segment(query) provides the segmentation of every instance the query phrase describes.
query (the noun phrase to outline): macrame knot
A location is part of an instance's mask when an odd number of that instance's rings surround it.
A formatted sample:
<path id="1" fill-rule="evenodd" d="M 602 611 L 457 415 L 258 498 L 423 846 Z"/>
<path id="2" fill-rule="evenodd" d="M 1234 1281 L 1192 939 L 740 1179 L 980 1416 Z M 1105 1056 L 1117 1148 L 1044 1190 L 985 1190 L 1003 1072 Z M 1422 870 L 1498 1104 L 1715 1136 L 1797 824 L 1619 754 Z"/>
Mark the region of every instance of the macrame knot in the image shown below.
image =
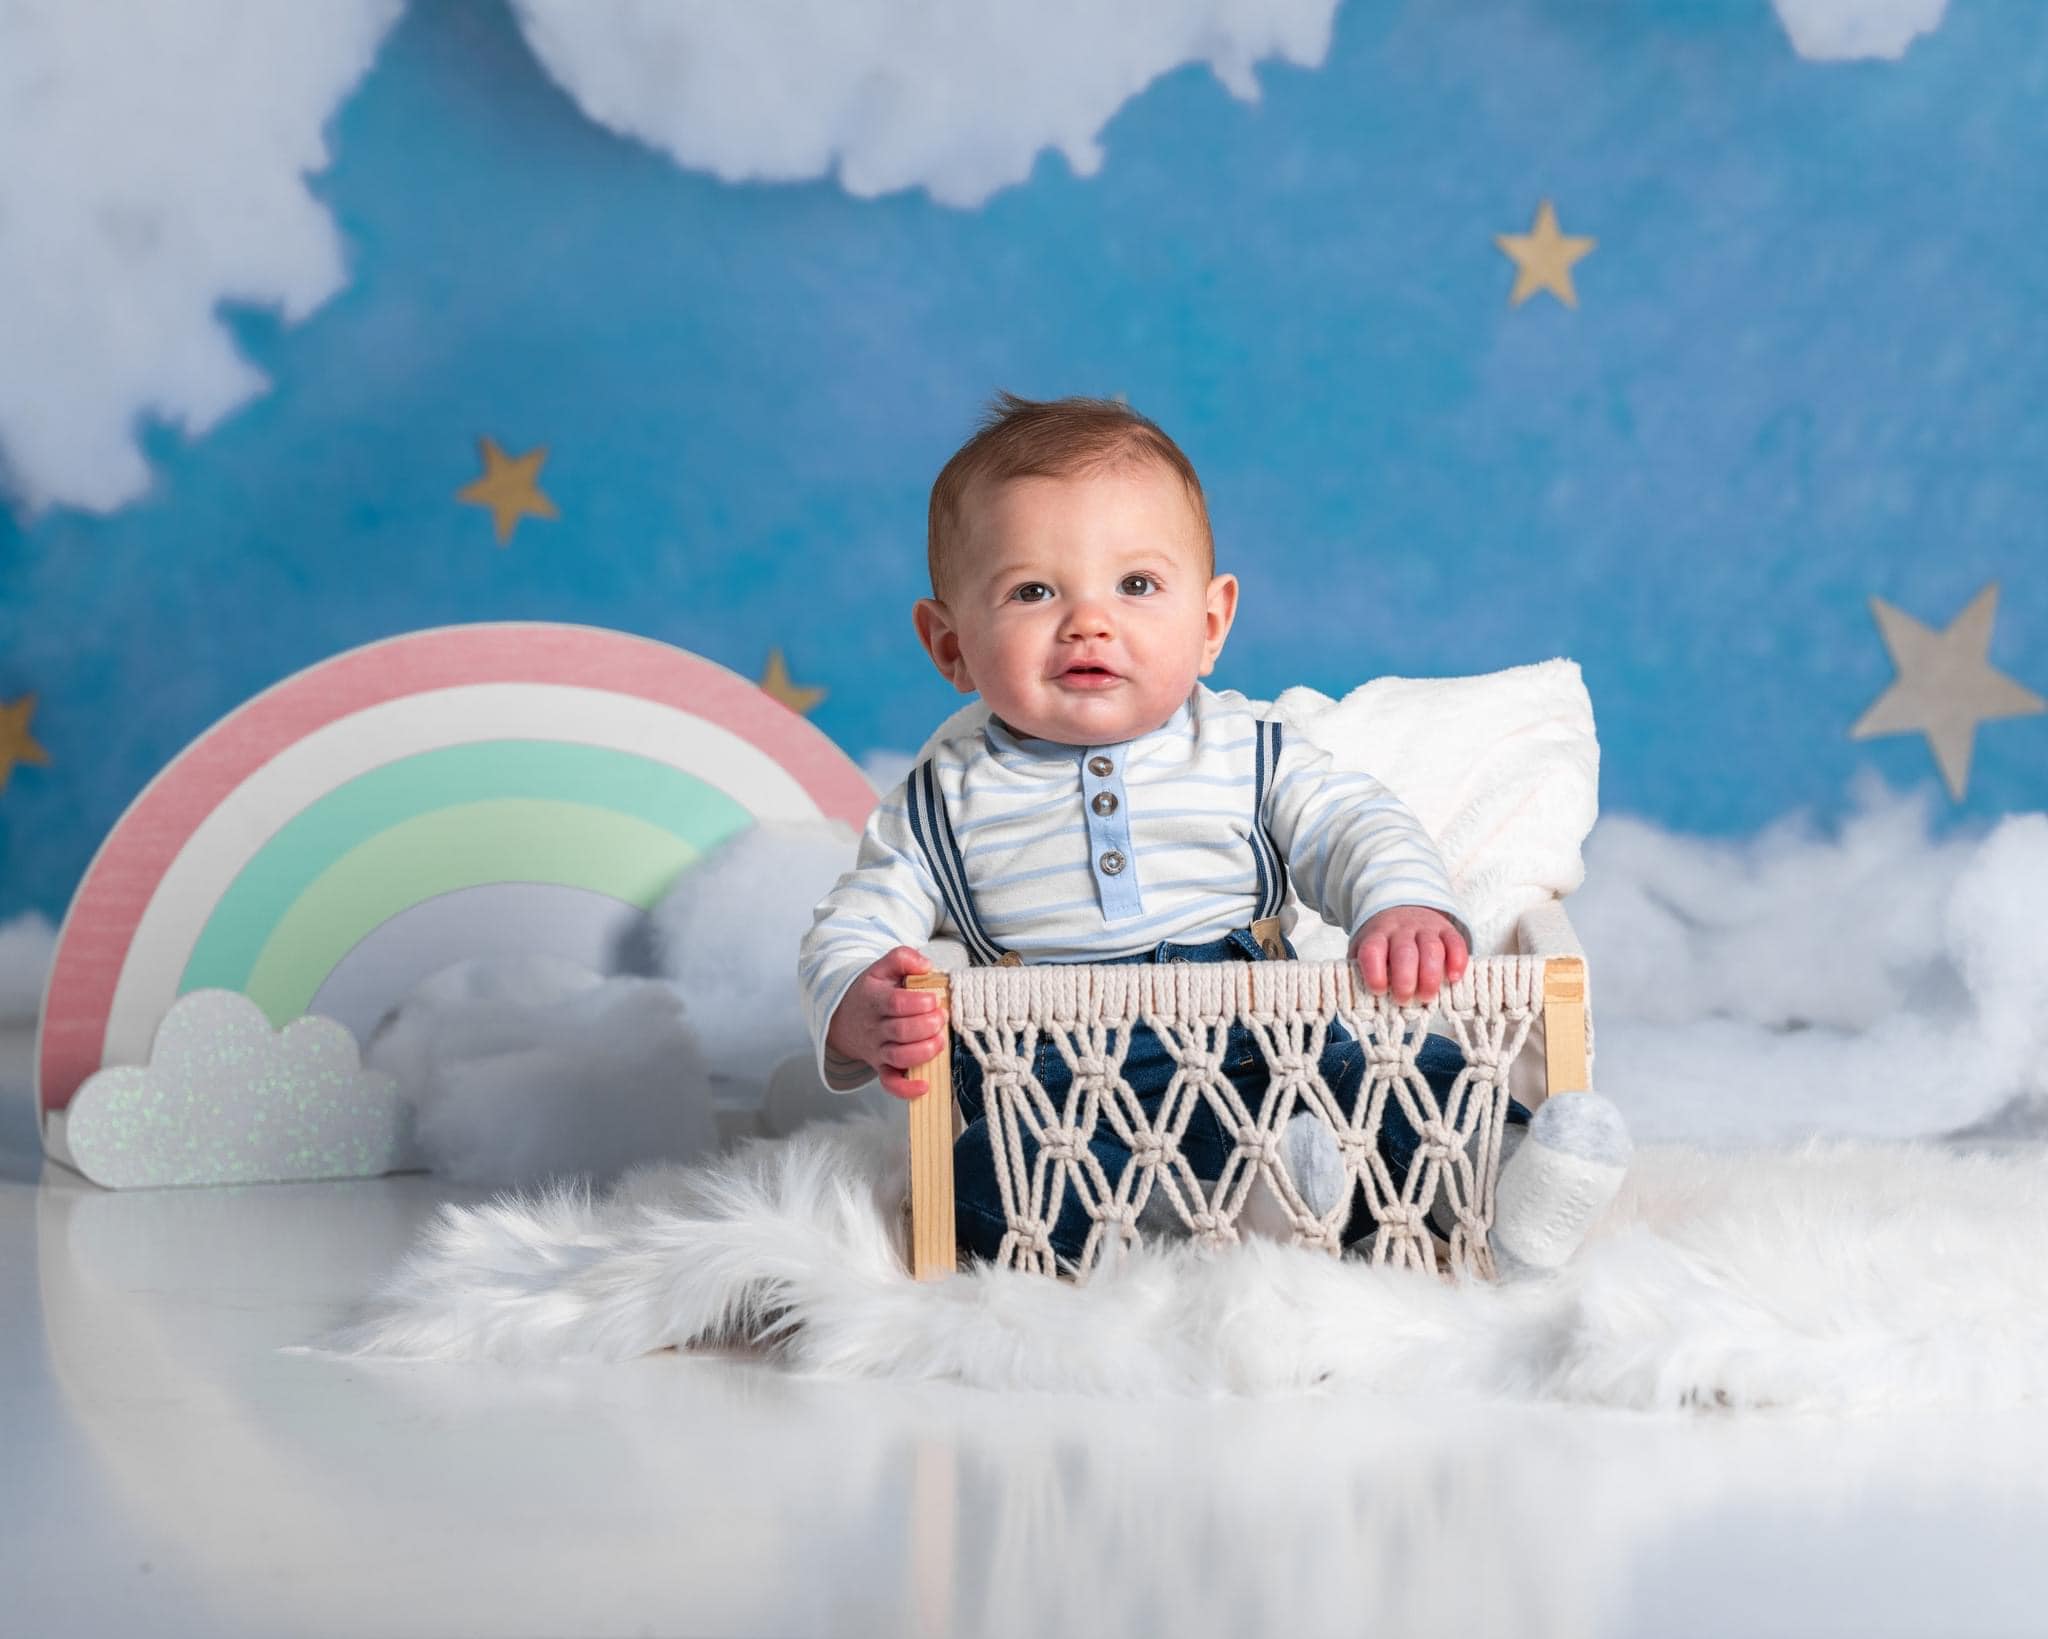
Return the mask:
<path id="1" fill-rule="evenodd" d="M 1427 1221 L 1426 1211 L 1418 1205 L 1404 1203 L 1393 1203 L 1378 1218 L 1382 1227 L 1410 1237 L 1420 1237 L 1425 1232 Z"/>
<path id="2" fill-rule="evenodd" d="M 992 1058 L 985 1073 L 985 1084 L 987 1091 L 1015 1097 L 1032 1079 L 1032 1066 L 1028 1061 L 1008 1057 Z"/>

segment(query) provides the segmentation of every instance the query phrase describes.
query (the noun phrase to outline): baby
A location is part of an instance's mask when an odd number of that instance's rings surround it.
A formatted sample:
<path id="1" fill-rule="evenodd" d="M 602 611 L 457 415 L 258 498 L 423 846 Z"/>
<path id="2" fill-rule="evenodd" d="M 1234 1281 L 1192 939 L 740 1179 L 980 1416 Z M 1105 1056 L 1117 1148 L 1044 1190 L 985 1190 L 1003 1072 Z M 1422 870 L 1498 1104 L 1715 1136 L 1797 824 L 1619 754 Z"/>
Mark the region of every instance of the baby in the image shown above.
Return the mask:
<path id="1" fill-rule="evenodd" d="M 1287 888 L 1350 934 L 1349 952 L 1369 988 L 1426 1003 L 1467 968 L 1471 937 L 1430 836 L 1391 791 L 1257 715 L 1242 695 L 1203 686 L 1231 630 L 1240 592 L 1235 576 L 1217 573 L 1203 490 L 1189 461 L 1163 430 L 1120 403 L 1079 398 L 1037 403 L 1005 395 L 935 480 L 928 509 L 931 595 L 915 604 L 914 627 L 936 667 L 962 693 L 980 693 L 990 717 L 948 738 L 869 818 L 856 863 L 820 904 L 799 956 L 800 979 L 826 1085 L 849 1091 L 875 1077 L 900 1098 L 924 1091 L 907 1073 L 942 1050 L 939 999 L 900 982 L 932 966 L 917 947 L 938 933 L 962 941 L 976 963 L 1216 961 L 1291 957 Z M 957 1220 L 962 1247 L 992 1257 L 1005 1231 L 976 1062 L 956 1049 L 953 1086 L 967 1125 L 955 1148 Z M 1288 1124 L 1282 1158 L 1313 1212 L 1335 1206 L 1343 1172 L 1329 1130 L 1305 1115 Z M 1149 1027 L 1134 1027 L 1123 1074 L 1154 1113 L 1175 1065 Z M 1367 1080 L 1362 1045 L 1333 1025 L 1320 1070 L 1347 1112 Z M 1241 1025 L 1227 1044 L 1223 1068 L 1256 1111 L 1269 1071 Z M 1230 1142 L 1203 1104 L 1181 1143 L 1199 1176 L 1217 1177 Z M 1389 1100 L 1380 1149 L 1398 1185 L 1420 1140 Z M 1463 1065 L 1456 1044 L 1430 1036 L 1417 1066 L 1443 1098 Z M 1071 1196 L 1051 1231 L 1055 1253 L 1072 1261 L 1090 1225 Z M 1033 1072 L 1056 1100 L 1072 1074 L 1050 1043 L 1041 1045 Z M 1131 1159 L 1111 1135 L 1093 1142 L 1112 1182 Z M 1346 1239 L 1373 1227 L 1355 1198 Z"/>

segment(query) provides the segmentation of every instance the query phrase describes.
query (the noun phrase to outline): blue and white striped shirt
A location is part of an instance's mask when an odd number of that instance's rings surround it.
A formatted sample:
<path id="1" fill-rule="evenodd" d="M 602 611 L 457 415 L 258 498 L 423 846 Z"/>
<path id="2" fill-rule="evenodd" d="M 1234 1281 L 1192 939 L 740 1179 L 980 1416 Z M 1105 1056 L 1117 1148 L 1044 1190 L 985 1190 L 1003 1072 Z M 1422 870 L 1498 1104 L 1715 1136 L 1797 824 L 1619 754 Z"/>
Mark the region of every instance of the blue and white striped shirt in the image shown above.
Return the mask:
<path id="1" fill-rule="evenodd" d="M 935 805 L 911 802 L 916 773 L 882 800 L 866 824 L 856 863 L 817 907 L 799 953 L 799 976 L 822 1076 L 833 1090 L 849 1091 L 874 1078 L 868 1066 L 826 1052 L 828 1024 L 846 992 L 866 967 L 897 945 L 921 946 L 936 934 L 963 941 L 978 962 L 1010 949 L 1025 961 L 1105 960 L 1147 952 L 1161 942 L 1210 941 L 1278 907 L 1276 847 L 1301 899 L 1349 934 L 1381 911 L 1404 904 L 1434 907 L 1465 926 L 1446 872 L 1428 833 L 1399 799 L 1369 775 L 1338 770 L 1328 754 L 1290 733 L 1263 771 L 1261 721 L 1243 695 L 1199 686 L 1161 729 L 1119 745 L 1079 746 L 1021 737 L 993 717 L 939 743 L 930 758 L 951 836 L 940 834 L 941 877 L 934 878 L 916 828 L 930 829 Z"/>

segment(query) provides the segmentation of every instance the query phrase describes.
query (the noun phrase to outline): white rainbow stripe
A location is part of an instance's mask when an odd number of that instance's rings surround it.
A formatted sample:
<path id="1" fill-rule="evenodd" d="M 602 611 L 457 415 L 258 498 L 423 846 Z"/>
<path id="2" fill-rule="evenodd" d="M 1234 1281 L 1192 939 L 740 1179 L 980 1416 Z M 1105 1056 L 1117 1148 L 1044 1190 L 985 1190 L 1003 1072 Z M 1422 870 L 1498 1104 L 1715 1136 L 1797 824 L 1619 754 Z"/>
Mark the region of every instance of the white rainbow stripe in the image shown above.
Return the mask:
<path id="1" fill-rule="evenodd" d="M 835 817 L 859 825 L 873 800 L 858 770 L 823 735 L 742 678 L 694 655 L 627 634 L 570 626 L 522 624 L 439 628 L 348 652 L 283 682 L 222 720 L 173 761 L 116 825 L 85 876 L 60 935 L 38 1041 L 37 1089 L 46 1118 L 62 1110 L 81 1081 L 103 1065 L 145 1063 L 158 1022 L 179 994 L 209 985 L 244 990 L 278 1023 L 331 1002 L 359 1034 L 436 962 L 500 945 L 507 928 L 547 930 L 582 954 L 651 902 L 703 850 L 755 820 Z"/>

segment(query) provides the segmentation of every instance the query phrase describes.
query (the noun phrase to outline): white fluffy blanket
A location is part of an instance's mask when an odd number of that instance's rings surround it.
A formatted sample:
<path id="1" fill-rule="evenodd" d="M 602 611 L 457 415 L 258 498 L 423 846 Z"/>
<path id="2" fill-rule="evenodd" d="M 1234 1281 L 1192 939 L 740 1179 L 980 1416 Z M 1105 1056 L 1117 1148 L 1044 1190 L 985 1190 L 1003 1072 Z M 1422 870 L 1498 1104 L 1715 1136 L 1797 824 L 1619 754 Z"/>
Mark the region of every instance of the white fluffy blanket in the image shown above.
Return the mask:
<path id="1" fill-rule="evenodd" d="M 1839 1409 L 1942 1403 L 2004 1404 L 2040 1398 L 2048 1387 L 2048 1154 L 1841 1143 L 1745 1154 L 1664 1147 L 1640 1152 L 1624 1195 L 1565 1276 L 1515 1287 L 1459 1286 L 1262 1241 L 1213 1255 L 1184 1244 L 1143 1248 L 1084 1288 L 986 1267 L 928 1286 L 909 1281 L 899 1251 L 905 1148 L 900 1122 L 863 1118 L 755 1143 L 707 1165 L 640 1169 L 602 1200 L 568 1189 L 443 1210 L 418 1250 L 364 1316 L 324 1344 L 341 1352 L 442 1360 L 619 1360 L 666 1347 L 744 1341 L 776 1351 L 791 1368 L 820 1374 L 952 1379 L 974 1385 L 1123 1395 L 1417 1391 L 1665 1408 L 1707 1406 Z"/>

